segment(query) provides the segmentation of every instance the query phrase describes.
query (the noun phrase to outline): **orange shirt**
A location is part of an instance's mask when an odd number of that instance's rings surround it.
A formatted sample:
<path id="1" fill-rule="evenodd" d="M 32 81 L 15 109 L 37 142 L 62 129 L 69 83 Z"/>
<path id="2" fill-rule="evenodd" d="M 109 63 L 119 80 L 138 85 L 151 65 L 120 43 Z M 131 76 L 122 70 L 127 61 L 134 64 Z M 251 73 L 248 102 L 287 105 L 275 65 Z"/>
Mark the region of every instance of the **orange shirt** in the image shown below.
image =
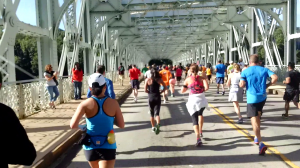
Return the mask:
<path id="1" fill-rule="evenodd" d="M 169 80 L 171 79 L 172 75 L 169 70 L 166 70 L 164 69 L 159 72 L 159 73 L 162 78 L 163 82 L 167 85 L 165 86 L 169 86 Z"/>
<path id="2" fill-rule="evenodd" d="M 206 67 L 202 67 L 202 72 L 205 72 L 206 71 Z"/>

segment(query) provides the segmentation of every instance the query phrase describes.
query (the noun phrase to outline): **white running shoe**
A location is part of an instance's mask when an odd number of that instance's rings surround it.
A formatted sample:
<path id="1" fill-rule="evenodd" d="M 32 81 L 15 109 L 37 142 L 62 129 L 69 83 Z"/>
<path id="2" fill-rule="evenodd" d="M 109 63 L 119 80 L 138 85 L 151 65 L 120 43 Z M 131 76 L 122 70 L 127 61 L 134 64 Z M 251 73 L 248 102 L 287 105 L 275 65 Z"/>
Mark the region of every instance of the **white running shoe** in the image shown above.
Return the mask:
<path id="1" fill-rule="evenodd" d="M 166 100 L 164 100 L 164 104 L 166 104 Z"/>
<path id="2" fill-rule="evenodd" d="M 137 103 L 137 98 L 134 98 L 135 103 Z"/>

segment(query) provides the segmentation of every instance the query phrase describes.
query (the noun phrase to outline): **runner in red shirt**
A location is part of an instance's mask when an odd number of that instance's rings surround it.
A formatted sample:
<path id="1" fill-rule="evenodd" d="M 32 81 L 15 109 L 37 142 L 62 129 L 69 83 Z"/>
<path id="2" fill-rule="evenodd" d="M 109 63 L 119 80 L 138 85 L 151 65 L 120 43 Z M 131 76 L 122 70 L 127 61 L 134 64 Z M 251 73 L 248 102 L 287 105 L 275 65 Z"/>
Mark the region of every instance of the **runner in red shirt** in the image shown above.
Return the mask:
<path id="1" fill-rule="evenodd" d="M 177 65 L 176 73 L 177 85 L 179 86 L 181 79 L 182 74 L 182 70 L 180 66 L 181 65 Z"/>
<path id="2" fill-rule="evenodd" d="M 137 102 L 138 91 L 139 87 L 139 77 L 141 74 L 140 70 L 136 68 L 136 65 L 133 65 L 133 68 L 129 70 L 129 76 L 131 81 L 131 85 L 133 90 L 134 97 L 134 101 Z"/>

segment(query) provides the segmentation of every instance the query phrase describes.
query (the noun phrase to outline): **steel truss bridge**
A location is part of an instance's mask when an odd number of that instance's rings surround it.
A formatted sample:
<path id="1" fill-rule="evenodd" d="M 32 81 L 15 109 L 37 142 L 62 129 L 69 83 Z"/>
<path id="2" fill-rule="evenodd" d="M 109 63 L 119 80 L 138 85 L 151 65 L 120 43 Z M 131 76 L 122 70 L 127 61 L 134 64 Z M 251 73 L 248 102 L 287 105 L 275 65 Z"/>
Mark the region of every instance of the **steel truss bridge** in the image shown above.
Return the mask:
<path id="1" fill-rule="evenodd" d="M 0 0 L 0 23 L 4 29 L 0 44 L 0 70 L 4 76 L 4 80 L 7 84 L 1 96 L 0 101 L 5 102 L 16 108 L 23 104 L 26 109 L 19 109 L 24 116 L 37 105 L 26 105 L 35 102 L 43 105 L 38 108 L 44 108 L 48 99 L 44 90 L 42 78 L 45 65 L 50 64 L 62 75 L 66 65 L 70 76 L 73 65 L 78 59 L 79 49 L 83 49 L 84 69 L 85 74 L 90 74 L 94 72 L 97 65 L 102 64 L 106 65 L 109 77 L 116 81 L 116 68 L 121 62 L 126 66 L 130 64 L 137 64 L 140 68 L 151 59 L 170 59 L 175 64 L 182 63 L 183 65 L 194 62 L 215 64 L 220 59 L 226 62 L 235 61 L 241 58 L 248 64 L 250 54 L 257 53 L 258 47 L 263 46 L 265 53 L 265 64 L 282 77 L 287 65 L 290 61 L 296 62 L 296 40 L 300 35 L 296 30 L 297 16 L 297 0 L 291 0 L 80 0 L 79 18 L 76 8 L 78 0 L 64 0 L 62 4 L 59 0 L 36 0 L 36 11 L 37 25 L 33 26 L 20 21 L 16 14 L 20 0 Z M 17 85 L 15 72 L 16 68 L 14 50 L 15 40 L 18 33 L 29 35 L 37 38 L 37 44 L 39 75 L 38 82 L 29 84 Z M 60 22 L 64 23 L 65 34 L 62 54 L 59 61 L 57 53 L 57 39 Z M 284 55 L 280 55 L 274 37 L 274 30 L 281 26 L 284 37 Z M 71 94 L 72 86 L 68 83 L 70 79 L 63 79 L 60 90 Z M 25 99 L 30 96 L 36 98 L 31 98 L 22 103 L 20 99 Z M 61 98 L 60 102 L 67 101 L 70 97 Z M 18 100 L 18 104 L 9 102 L 14 99 Z"/>

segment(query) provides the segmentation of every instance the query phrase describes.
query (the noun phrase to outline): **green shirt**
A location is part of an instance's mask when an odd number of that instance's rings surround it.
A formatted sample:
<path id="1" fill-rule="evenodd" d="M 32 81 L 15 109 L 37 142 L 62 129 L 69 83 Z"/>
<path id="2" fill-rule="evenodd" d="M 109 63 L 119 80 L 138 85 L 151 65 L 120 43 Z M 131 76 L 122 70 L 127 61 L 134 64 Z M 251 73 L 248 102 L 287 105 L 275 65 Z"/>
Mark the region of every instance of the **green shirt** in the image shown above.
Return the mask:
<path id="1" fill-rule="evenodd" d="M 227 74 L 230 74 L 233 68 L 233 65 L 229 65 L 227 69 Z"/>
<path id="2" fill-rule="evenodd" d="M 145 67 L 142 69 L 142 73 L 145 74 L 148 70 L 149 69 Z"/>

